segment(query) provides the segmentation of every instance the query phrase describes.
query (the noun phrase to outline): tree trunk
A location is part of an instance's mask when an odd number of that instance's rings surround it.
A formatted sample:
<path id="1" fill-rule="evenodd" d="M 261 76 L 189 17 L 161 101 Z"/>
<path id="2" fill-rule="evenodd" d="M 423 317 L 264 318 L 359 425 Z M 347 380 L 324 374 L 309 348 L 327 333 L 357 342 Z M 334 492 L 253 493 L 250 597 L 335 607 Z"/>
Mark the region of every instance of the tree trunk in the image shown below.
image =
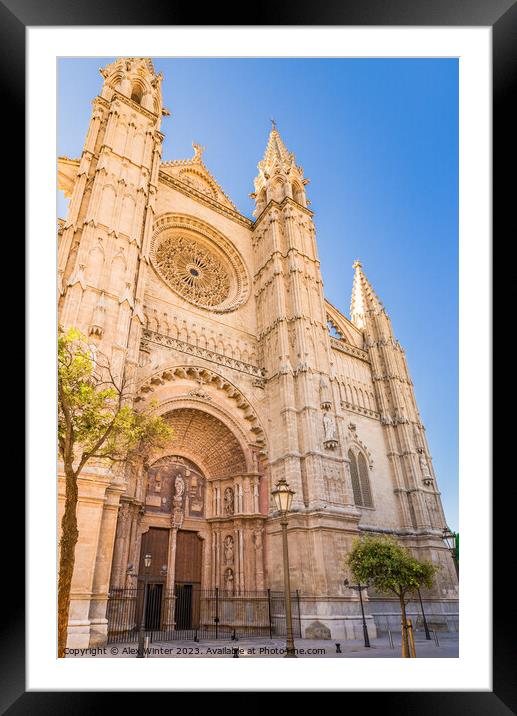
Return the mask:
<path id="1" fill-rule="evenodd" d="M 407 623 L 406 606 L 405 601 L 403 596 L 400 596 L 401 617 L 402 629 L 402 635 L 401 633 L 402 641 L 402 658 L 409 658 L 409 647 L 408 636 Z"/>
<path id="2" fill-rule="evenodd" d="M 58 583 L 58 658 L 64 657 L 67 640 L 71 585 L 75 561 L 75 548 L 78 540 L 77 517 L 76 513 L 78 497 L 77 477 L 71 464 L 65 464 L 65 507 L 61 525 L 62 530 L 60 542 L 59 576 Z"/>

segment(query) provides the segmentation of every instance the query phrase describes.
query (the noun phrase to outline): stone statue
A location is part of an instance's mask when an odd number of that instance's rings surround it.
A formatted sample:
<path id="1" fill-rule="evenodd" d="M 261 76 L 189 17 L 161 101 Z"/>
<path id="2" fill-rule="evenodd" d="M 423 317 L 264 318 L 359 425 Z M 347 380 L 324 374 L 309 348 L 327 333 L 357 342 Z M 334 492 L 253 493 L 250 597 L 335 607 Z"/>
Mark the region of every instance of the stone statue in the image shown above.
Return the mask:
<path id="1" fill-rule="evenodd" d="M 333 442 L 337 441 L 337 436 L 336 425 L 333 417 L 329 412 L 325 412 L 323 416 L 323 424 L 324 428 L 325 442 Z"/>
<path id="2" fill-rule="evenodd" d="M 330 386 L 328 380 L 325 376 L 322 376 L 320 380 L 320 405 L 326 409 L 330 408 L 331 402 L 331 397 Z"/>
<path id="3" fill-rule="evenodd" d="M 231 568 L 227 568 L 225 572 L 224 577 L 225 589 L 228 591 L 233 591 L 234 577 L 233 572 Z"/>
<path id="4" fill-rule="evenodd" d="M 432 477 L 429 468 L 427 460 L 424 454 L 420 454 L 419 461 L 423 477 L 424 484 L 430 484 L 432 481 Z"/>
<path id="5" fill-rule="evenodd" d="M 175 483 L 175 496 L 176 498 L 180 498 L 183 494 L 184 493 L 185 485 L 183 478 L 179 474 L 176 478 Z"/>
<path id="6" fill-rule="evenodd" d="M 224 492 L 224 505 L 225 513 L 229 515 L 234 515 L 234 493 L 232 487 L 227 487 Z"/>
<path id="7" fill-rule="evenodd" d="M 254 546 L 257 551 L 261 549 L 262 547 L 262 530 L 255 530 L 253 534 Z"/>
<path id="8" fill-rule="evenodd" d="M 224 540 L 224 547 L 225 563 L 229 564 L 233 563 L 234 547 L 234 541 L 232 535 L 227 535 Z"/>

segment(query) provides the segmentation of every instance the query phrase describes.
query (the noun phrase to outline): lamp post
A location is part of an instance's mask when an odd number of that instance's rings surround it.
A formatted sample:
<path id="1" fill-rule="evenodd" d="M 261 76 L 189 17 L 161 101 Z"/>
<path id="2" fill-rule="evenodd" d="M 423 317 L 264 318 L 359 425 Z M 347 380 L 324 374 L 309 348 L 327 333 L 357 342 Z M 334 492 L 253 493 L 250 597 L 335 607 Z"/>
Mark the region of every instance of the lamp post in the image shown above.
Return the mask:
<path id="1" fill-rule="evenodd" d="M 284 586 L 287 636 L 286 641 L 286 657 L 296 658 L 293 636 L 290 582 L 287 528 L 288 522 L 287 517 L 295 491 L 291 489 L 285 479 L 281 477 L 272 491 L 272 495 L 276 507 L 281 515 L 281 519 L 280 523 L 282 528 L 283 552 Z"/>
<path id="2" fill-rule="evenodd" d="M 429 630 L 424 609 L 421 595 L 420 588 L 417 588 L 422 614 L 423 619 L 423 623 L 426 636 L 426 640 L 431 640 L 431 636 Z"/>
<path id="3" fill-rule="evenodd" d="M 355 585 L 350 584 L 348 579 L 344 579 L 344 586 L 355 591 L 358 591 L 360 599 L 363 626 L 364 644 L 366 648 L 371 646 L 368 633 L 364 610 L 362 595 L 362 591 L 368 588 L 368 584 L 364 585 L 359 584 Z"/>
<path id="4" fill-rule="evenodd" d="M 147 553 L 144 557 L 144 585 L 143 604 L 140 625 L 137 658 L 144 658 L 145 625 L 145 621 L 147 604 L 147 591 L 148 571 L 152 562 L 152 555 Z"/>
<path id="5" fill-rule="evenodd" d="M 459 576 L 459 567 L 457 555 L 458 537 L 456 533 L 452 532 L 448 526 L 445 526 L 442 533 L 442 537 L 452 557 L 456 572 L 458 578 Z"/>

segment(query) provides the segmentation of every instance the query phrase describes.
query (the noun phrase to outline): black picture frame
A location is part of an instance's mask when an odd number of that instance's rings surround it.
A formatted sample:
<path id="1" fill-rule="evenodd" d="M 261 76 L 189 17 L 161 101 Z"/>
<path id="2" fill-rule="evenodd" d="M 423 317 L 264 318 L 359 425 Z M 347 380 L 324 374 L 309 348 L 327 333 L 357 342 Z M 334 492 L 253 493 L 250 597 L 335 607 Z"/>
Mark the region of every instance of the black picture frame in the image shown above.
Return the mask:
<path id="1" fill-rule="evenodd" d="M 516 117 L 512 109 L 512 81 L 517 75 L 517 0 L 364 0 L 318 3 L 284 0 L 280 3 L 246 5 L 247 15 L 232 15 L 233 22 L 225 22 L 219 5 L 203 5 L 203 25 L 286 25 L 411 26 L 492 26 L 493 36 L 493 229 L 502 235 L 503 228 L 515 225 L 509 220 L 515 205 L 515 181 L 507 181 L 515 165 L 509 147 L 513 145 Z M 0 69 L 4 102 L 11 116 L 23 117 L 25 112 L 25 31 L 27 26 L 166 25 L 196 25 L 200 6 L 153 0 L 143 3 L 138 0 L 86 0 L 82 2 L 69 0 L 0 0 Z M 510 595 L 505 610 L 494 609 L 493 634 L 493 692 L 408 692 L 369 693 L 367 704 L 372 705 L 371 698 L 382 702 L 382 712 L 393 710 L 400 714 L 436 715 L 479 714 L 504 715 L 517 712 L 514 636 L 508 618 L 513 607 Z M 108 695 L 91 692 L 25 692 L 25 620 L 23 599 L 10 597 L 8 616 L 2 627 L 0 713 L 15 716 L 26 713 L 37 714 L 103 713 L 108 707 Z M 500 486 L 504 474 L 495 484 L 493 505 L 498 527 L 493 536 L 494 554 L 494 583 L 507 581 L 506 545 L 511 544 L 512 521 L 503 518 L 506 489 Z M 17 145 L 17 161 L 10 166 L 9 184 L 17 189 L 13 201 L 23 201 L 19 188 L 25 185 L 24 162 L 20 160 L 21 141 Z M 23 566 L 9 565 L 9 582 L 23 583 Z M 343 705 L 360 696 L 364 707 L 364 694 L 350 692 L 344 696 Z M 20 206 L 17 216 L 23 221 L 24 208 Z"/>

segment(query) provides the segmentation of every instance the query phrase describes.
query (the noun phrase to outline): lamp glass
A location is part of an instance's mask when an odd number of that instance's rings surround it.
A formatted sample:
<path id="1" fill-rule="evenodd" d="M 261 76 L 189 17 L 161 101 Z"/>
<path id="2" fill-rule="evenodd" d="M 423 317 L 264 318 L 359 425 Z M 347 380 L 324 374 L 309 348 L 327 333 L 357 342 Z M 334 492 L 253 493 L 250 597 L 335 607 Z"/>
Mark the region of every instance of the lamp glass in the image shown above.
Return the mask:
<path id="1" fill-rule="evenodd" d="M 285 479 L 281 478 L 276 485 L 272 493 L 276 508 L 282 513 L 285 514 L 289 512 L 292 502 L 294 491 L 289 486 Z"/>

